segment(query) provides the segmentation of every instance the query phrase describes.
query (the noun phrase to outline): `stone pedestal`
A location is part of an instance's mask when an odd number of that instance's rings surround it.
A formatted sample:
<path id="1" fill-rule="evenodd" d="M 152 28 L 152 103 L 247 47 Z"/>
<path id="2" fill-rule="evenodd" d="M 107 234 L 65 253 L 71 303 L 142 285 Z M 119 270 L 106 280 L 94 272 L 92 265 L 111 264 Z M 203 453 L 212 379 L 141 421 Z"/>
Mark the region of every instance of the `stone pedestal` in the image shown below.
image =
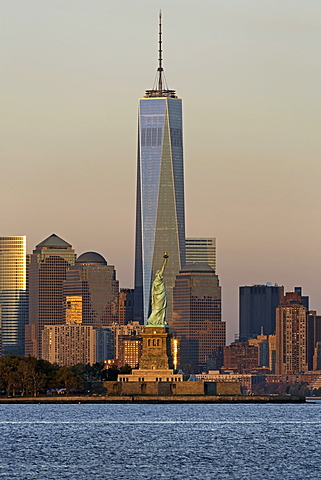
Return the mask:
<path id="1" fill-rule="evenodd" d="M 139 369 L 144 370 L 164 370 L 173 369 L 172 355 L 171 350 L 171 335 L 169 332 L 168 326 L 164 325 L 165 326 L 145 326 L 142 336 L 143 340 L 142 353 L 139 364 Z"/>
<path id="2" fill-rule="evenodd" d="M 182 382 L 184 379 L 182 374 L 175 374 L 173 368 L 171 345 L 172 336 L 169 332 L 168 325 L 162 326 L 145 326 L 142 334 L 141 335 L 143 339 L 142 354 L 139 364 L 139 369 L 134 369 L 131 374 L 122 374 L 118 376 L 119 382 L 137 382 L 143 384 L 150 382 Z"/>

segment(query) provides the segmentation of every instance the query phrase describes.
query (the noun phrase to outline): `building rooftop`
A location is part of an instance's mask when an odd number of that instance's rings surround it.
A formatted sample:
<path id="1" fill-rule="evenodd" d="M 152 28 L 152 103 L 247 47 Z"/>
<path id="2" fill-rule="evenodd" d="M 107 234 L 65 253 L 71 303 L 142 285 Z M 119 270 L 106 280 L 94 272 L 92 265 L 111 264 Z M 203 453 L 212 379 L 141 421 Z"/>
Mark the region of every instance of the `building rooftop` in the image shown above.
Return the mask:
<path id="1" fill-rule="evenodd" d="M 185 265 L 180 271 L 181 272 L 207 272 L 207 273 L 211 272 L 215 273 L 212 267 L 210 266 L 206 263 L 198 262 L 200 263 L 190 263 Z"/>
<path id="2" fill-rule="evenodd" d="M 107 262 L 103 256 L 98 253 L 94 252 L 85 252 L 77 258 L 76 263 L 77 264 L 88 264 L 103 265 L 107 265 Z"/>
<path id="3" fill-rule="evenodd" d="M 53 234 L 47 238 L 36 246 L 36 249 L 43 248 L 55 249 L 66 248 L 71 248 L 72 246 L 67 242 L 62 239 L 55 234 Z"/>

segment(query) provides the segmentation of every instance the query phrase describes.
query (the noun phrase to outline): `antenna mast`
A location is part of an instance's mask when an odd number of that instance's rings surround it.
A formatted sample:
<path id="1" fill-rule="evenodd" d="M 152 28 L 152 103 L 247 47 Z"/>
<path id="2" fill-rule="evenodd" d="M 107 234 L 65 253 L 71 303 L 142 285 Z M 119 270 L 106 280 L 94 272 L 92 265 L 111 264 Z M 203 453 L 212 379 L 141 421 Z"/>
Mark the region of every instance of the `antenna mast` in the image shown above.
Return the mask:
<path id="1" fill-rule="evenodd" d="M 162 80 L 162 74 L 163 70 L 162 63 L 162 14 L 160 9 L 159 18 L 159 44 L 158 55 L 159 53 L 158 60 L 159 64 L 158 69 L 158 89 L 160 93 L 161 93 L 163 89 Z"/>

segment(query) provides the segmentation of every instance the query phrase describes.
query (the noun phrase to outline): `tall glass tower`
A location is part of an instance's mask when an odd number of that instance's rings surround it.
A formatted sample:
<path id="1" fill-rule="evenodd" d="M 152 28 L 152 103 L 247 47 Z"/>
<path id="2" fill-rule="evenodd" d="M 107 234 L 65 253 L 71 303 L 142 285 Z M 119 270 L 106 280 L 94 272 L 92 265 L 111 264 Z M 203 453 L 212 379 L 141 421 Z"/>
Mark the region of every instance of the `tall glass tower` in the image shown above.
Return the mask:
<path id="1" fill-rule="evenodd" d="M 24 342 L 25 328 L 28 318 L 28 304 L 26 284 L 26 236 L 2 236 L 0 239 L 0 354 L 5 355 L 24 355 Z"/>
<path id="2" fill-rule="evenodd" d="M 185 224 L 182 117 L 182 101 L 176 95 L 176 91 L 168 89 L 163 75 L 162 58 L 162 26 L 160 13 L 159 20 L 159 49 L 158 66 L 156 80 L 152 90 L 147 90 L 144 97 L 139 100 L 138 131 L 137 192 L 136 219 L 135 283 L 135 319 L 141 323 L 146 323 L 150 309 L 151 284 L 155 273 L 162 264 L 164 251 L 170 254 L 164 277 L 168 296 L 167 322 L 171 323 L 172 301 L 172 292 L 175 282 L 175 278 L 181 268 L 185 263 Z"/>

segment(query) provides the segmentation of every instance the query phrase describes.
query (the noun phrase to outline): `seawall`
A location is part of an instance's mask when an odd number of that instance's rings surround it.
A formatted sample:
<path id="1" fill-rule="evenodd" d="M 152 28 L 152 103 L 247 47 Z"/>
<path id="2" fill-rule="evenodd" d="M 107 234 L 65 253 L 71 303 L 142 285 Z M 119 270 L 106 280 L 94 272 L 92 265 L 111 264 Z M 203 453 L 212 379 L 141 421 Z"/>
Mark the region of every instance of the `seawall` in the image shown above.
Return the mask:
<path id="1" fill-rule="evenodd" d="M 302 403 L 306 402 L 305 397 L 299 396 L 277 395 L 256 396 L 254 395 L 189 395 L 138 395 L 119 396 L 50 396 L 28 397 L 0 397 L 0 404 L 111 404 L 115 403 L 124 404 L 136 403 L 153 404 L 182 404 L 184 403 L 197 404 L 248 403 L 253 404 L 258 403 L 262 404 L 267 403 L 271 404 Z"/>

